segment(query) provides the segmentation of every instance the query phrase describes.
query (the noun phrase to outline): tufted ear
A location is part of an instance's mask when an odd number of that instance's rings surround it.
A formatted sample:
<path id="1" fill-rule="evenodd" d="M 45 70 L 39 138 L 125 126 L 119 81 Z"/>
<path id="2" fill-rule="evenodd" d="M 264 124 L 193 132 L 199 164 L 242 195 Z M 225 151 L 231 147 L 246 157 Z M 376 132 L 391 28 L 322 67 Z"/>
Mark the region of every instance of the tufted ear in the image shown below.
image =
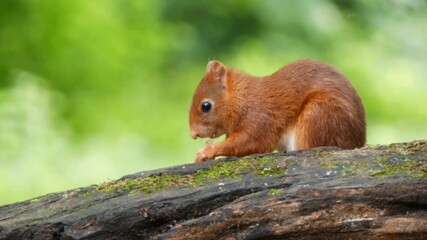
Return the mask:
<path id="1" fill-rule="evenodd" d="M 206 75 L 209 76 L 213 77 L 216 81 L 224 82 L 227 71 L 227 69 L 225 65 L 218 61 L 214 60 L 208 62 L 206 69 Z"/>

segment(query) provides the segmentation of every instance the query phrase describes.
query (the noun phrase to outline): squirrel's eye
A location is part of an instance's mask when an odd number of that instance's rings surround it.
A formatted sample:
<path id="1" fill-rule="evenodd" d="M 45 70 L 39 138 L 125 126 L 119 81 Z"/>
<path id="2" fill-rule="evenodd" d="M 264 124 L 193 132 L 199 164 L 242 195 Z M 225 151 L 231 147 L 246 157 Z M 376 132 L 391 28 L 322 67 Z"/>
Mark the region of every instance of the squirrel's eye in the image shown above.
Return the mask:
<path id="1" fill-rule="evenodd" d="M 206 113 L 207 112 L 211 109 L 212 105 L 209 101 L 204 101 L 206 102 L 203 102 L 201 106 L 201 110 Z"/>

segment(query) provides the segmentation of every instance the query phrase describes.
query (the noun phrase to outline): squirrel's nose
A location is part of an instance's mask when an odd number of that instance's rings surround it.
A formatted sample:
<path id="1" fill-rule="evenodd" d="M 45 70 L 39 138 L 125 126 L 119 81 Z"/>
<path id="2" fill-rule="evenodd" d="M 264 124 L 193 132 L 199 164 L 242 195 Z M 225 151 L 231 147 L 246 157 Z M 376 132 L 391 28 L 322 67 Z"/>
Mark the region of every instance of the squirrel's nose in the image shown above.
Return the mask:
<path id="1" fill-rule="evenodd" d="M 197 132 L 193 131 L 191 131 L 191 136 L 193 139 L 197 139 L 199 136 L 199 134 Z"/>

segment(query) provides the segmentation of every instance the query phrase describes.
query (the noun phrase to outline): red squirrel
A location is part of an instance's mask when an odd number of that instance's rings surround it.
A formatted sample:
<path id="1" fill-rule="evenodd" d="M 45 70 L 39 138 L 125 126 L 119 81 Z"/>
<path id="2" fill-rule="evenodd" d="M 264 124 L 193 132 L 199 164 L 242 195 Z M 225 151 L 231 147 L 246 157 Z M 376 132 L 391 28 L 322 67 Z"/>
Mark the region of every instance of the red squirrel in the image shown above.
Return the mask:
<path id="1" fill-rule="evenodd" d="M 199 84 L 194 94 L 189 115 L 189 120 L 191 135 L 194 139 L 207 137 L 214 138 L 226 134 L 226 139 L 220 142 L 208 144 L 197 152 L 195 163 L 213 159 L 217 156 L 244 156 L 257 153 L 266 153 L 274 150 L 285 151 L 299 150 L 323 146 L 334 146 L 346 149 L 351 149 L 364 146 L 366 139 L 366 124 L 364 107 L 359 96 L 346 77 L 333 67 L 324 63 L 311 60 L 301 60 L 289 64 L 269 76 L 261 77 L 255 77 L 233 68 L 226 66 L 218 61 L 210 61 L 206 68 L 206 74 Z"/>

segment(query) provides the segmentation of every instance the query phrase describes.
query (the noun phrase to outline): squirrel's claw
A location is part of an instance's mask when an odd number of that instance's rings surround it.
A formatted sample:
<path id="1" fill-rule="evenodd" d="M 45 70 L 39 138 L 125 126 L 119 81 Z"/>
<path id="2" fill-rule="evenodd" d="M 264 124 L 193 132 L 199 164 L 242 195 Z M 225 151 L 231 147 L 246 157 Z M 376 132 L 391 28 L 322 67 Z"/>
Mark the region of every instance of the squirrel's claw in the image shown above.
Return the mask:
<path id="1" fill-rule="evenodd" d="M 209 160 L 215 159 L 215 154 L 213 151 L 214 149 L 212 145 L 207 145 L 207 146 L 199 150 L 196 155 L 195 163 L 200 163 Z"/>

